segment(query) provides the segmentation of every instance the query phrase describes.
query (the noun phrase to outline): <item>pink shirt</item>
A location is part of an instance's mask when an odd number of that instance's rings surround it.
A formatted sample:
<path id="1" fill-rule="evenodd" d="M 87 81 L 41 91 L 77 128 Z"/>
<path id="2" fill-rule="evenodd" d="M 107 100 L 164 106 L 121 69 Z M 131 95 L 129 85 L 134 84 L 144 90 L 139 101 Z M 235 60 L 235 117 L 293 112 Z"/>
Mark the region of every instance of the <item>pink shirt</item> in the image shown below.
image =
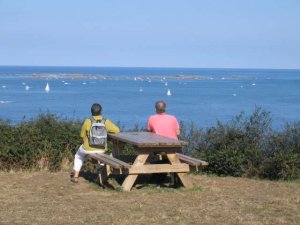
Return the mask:
<path id="1" fill-rule="evenodd" d="M 163 114 L 158 114 L 150 116 L 149 120 L 148 118 L 147 130 L 155 133 L 159 135 L 171 138 L 178 140 L 177 134 L 177 130 L 179 130 L 179 125 L 177 120 L 174 116 L 165 114 L 166 113 L 161 113 Z"/>

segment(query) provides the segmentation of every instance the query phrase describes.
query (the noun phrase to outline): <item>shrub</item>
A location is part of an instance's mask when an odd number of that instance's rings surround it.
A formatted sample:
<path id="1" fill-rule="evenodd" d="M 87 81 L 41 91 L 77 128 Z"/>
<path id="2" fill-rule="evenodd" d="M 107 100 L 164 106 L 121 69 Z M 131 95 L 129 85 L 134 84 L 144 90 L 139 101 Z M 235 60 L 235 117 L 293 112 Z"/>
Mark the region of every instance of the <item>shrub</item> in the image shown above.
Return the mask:
<path id="1" fill-rule="evenodd" d="M 229 123 L 225 124 L 218 122 L 216 126 L 205 129 L 200 129 L 193 125 L 189 126 L 181 122 L 182 135 L 181 138 L 189 141 L 189 146 L 185 149 L 187 154 L 208 161 L 209 165 L 205 171 L 209 173 L 213 173 L 218 175 L 231 176 L 259 177 L 273 179 L 300 179 L 300 127 L 299 122 L 293 124 L 287 125 L 284 131 L 273 131 L 271 128 L 271 120 L 270 113 L 260 108 L 256 108 L 252 115 L 248 116 L 242 113 L 234 118 Z"/>
<path id="2" fill-rule="evenodd" d="M 285 128 L 281 133 L 277 132 L 272 133 L 269 138 L 268 143 L 268 149 L 264 153 L 264 158 L 262 164 L 263 165 L 262 172 L 262 176 L 271 179 L 293 179 L 300 178 L 300 122 L 292 124 L 287 124 Z"/>
<path id="3" fill-rule="evenodd" d="M 206 160 L 210 163 L 208 170 L 213 173 L 220 175 L 224 175 L 241 176 L 243 173 L 243 165 L 245 165 L 246 158 L 242 151 L 240 151 L 240 144 L 239 142 L 241 135 L 239 131 L 230 129 L 220 123 L 216 127 L 207 129 L 205 136 L 204 143 L 198 147 L 199 153 L 204 156 Z"/>
<path id="4" fill-rule="evenodd" d="M 180 123 L 181 129 L 181 139 L 189 141 L 188 147 L 184 149 L 184 153 L 208 161 L 209 165 L 204 172 L 216 174 L 222 176 L 233 176 L 256 177 L 272 179 L 300 179 L 300 122 L 285 125 L 284 129 L 280 131 L 273 131 L 271 128 L 271 118 L 269 113 L 260 108 L 256 108 L 254 112 L 249 116 L 242 113 L 235 117 L 230 122 L 225 124 L 217 122 L 216 126 L 203 129 L 198 128 L 194 123 Z M 26 170 L 47 169 L 54 171 L 70 168 L 76 150 L 82 141 L 79 135 L 81 127 L 81 122 L 62 119 L 48 113 L 49 114 L 42 114 L 34 120 L 21 123 L 17 125 L 12 125 L 7 121 L 0 120 L 0 170 Z M 88 159 L 82 170 L 93 168 L 94 166 Z M 127 146 L 125 151 L 128 155 L 132 155 L 136 154 L 133 149 Z M 136 126 L 132 131 L 143 131 L 143 127 Z M 113 147 L 109 144 L 109 148 Z"/>
<path id="5" fill-rule="evenodd" d="M 73 160 L 72 158 L 76 148 L 81 142 L 79 135 L 81 125 L 79 122 L 63 121 L 51 114 L 47 114 L 45 115 L 41 115 L 35 120 L 27 122 L 23 122 L 20 124 L 15 126 L 1 122 L 0 127 L 1 132 L 0 149 L 0 169 L 4 170 L 35 169 L 48 169 L 52 171 L 62 170 L 63 162 L 67 163 Z"/>

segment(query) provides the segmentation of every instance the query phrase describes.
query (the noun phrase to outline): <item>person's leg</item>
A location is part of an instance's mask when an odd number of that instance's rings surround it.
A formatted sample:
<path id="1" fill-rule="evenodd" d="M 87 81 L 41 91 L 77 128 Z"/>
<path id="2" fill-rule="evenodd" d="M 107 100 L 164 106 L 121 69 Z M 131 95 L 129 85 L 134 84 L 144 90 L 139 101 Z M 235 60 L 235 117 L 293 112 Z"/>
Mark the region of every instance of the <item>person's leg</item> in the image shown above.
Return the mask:
<path id="1" fill-rule="evenodd" d="M 76 153 L 74 158 L 73 175 L 71 179 L 71 181 L 75 182 L 76 184 L 78 181 L 79 173 L 82 166 L 85 160 L 87 154 L 96 154 L 94 153 L 101 154 L 105 154 L 105 150 L 87 151 L 84 149 L 82 145 L 81 145 Z"/>
<path id="2" fill-rule="evenodd" d="M 74 159 L 73 174 L 72 181 L 74 182 L 78 182 L 79 173 L 85 159 L 85 154 L 86 156 L 84 149 L 80 146 L 75 155 Z"/>

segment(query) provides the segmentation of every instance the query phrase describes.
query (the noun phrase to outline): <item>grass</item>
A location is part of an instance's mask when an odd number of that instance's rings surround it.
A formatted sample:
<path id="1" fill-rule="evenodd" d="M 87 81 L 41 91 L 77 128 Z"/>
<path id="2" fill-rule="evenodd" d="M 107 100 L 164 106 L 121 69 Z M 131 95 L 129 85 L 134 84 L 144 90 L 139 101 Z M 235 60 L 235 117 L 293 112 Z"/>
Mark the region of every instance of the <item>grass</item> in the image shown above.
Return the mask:
<path id="1" fill-rule="evenodd" d="M 6 173 L 1 172 L 0 177 L 0 225 L 27 224 L 111 224 L 117 225 L 152 224 L 250 224 L 256 225 L 265 224 L 297 224 L 300 220 L 300 184 L 296 182 L 278 182 L 228 177 L 212 177 L 201 175 L 190 176 L 196 186 L 190 190 L 185 189 L 159 188 L 152 186 L 138 189 L 134 189 L 130 192 L 106 190 L 96 186 L 81 177 L 79 185 L 75 185 L 69 181 L 69 174 L 65 172 L 52 173 L 46 172 L 16 172 Z"/>

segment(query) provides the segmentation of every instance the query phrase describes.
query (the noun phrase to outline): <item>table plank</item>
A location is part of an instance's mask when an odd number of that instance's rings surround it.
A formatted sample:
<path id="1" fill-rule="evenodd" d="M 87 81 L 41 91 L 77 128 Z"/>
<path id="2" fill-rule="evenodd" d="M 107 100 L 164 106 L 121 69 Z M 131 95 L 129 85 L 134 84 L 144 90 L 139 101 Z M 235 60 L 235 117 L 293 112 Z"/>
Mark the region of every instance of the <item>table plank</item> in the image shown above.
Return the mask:
<path id="1" fill-rule="evenodd" d="M 184 141 L 175 140 L 173 139 L 157 135 L 153 133 L 149 132 L 123 132 L 119 133 L 113 134 L 108 134 L 109 137 L 115 140 L 121 141 L 126 143 L 131 144 L 137 147 L 183 147 L 188 145 L 188 143 Z"/>
<path id="2" fill-rule="evenodd" d="M 151 164 L 138 166 L 134 166 L 128 169 L 127 168 L 129 174 L 143 174 L 162 173 L 181 173 L 186 172 L 186 173 L 190 171 L 189 166 L 188 164 L 182 163 L 180 164 L 176 164 L 172 165 L 168 164 Z"/>

